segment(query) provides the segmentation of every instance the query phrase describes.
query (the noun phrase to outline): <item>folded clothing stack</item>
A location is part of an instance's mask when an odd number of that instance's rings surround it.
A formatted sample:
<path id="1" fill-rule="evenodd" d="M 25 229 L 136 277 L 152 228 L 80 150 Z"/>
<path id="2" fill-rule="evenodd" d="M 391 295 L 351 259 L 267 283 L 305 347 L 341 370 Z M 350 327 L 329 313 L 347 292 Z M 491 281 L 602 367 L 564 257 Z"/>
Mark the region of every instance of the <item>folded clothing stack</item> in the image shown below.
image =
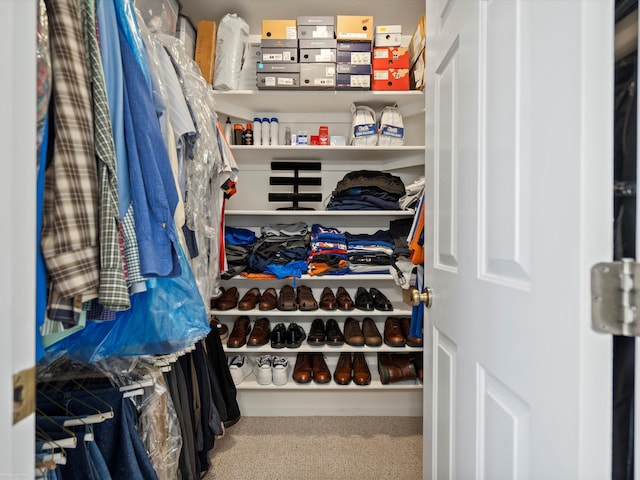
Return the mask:
<path id="1" fill-rule="evenodd" d="M 399 199 L 405 195 L 406 191 L 402 180 L 398 177 L 382 171 L 362 170 L 347 173 L 343 179 L 339 181 L 326 208 L 330 210 L 399 210 Z"/>
<path id="2" fill-rule="evenodd" d="M 349 263 L 349 273 L 389 273 L 392 257 L 394 253 L 394 244 L 389 230 L 379 230 L 373 234 L 352 234 L 345 231 L 345 235 L 347 242 L 347 256 Z"/>
<path id="3" fill-rule="evenodd" d="M 345 234 L 336 228 L 326 227 L 315 223 L 312 227 L 310 245 L 311 252 L 308 261 L 308 270 L 310 275 L 333 274 L 342 274 L 348 272 L 347 255 L 347 247 Z"/>

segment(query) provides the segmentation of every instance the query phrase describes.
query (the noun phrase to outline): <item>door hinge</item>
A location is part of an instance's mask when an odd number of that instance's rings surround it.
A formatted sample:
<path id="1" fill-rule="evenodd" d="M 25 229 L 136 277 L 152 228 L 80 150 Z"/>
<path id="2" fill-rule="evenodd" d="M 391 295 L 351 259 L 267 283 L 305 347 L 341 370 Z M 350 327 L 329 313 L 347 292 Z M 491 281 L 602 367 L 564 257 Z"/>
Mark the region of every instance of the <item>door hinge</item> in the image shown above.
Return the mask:
<path id="1" fill-rule="evenodd" d="M 636 278 L 640 280 L 640 264 L 631 259 L 622 259 L 622 261 L 595 264 L 591 270 L 591 315 L 592 329 L 598 332 L 615 335 L 640 336 L 640 325 L 638 321 L 638 305 L 640 305 L 640 292 L 636 287 Z"/>

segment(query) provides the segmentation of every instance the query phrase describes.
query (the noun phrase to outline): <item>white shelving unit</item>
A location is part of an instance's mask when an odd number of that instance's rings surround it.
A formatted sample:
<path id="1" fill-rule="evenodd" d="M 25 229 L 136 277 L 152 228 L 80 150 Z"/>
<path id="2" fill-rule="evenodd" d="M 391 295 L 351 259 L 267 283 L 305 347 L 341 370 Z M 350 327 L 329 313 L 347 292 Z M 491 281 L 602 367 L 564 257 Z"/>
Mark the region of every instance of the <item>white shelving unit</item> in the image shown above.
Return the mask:
<path id="1" fill-rule="evenodd" d="M 261 226 L 273 223 L 319 223 L 353 233 L 372 233 L 379 229 L 388 229 L 390 220 L 413 217 L 413 211 L 326 211 L 324 204 L 337 184 L 348 172 L 356 170 L 382 170 L 400 177 L 406 186 L 424 173 L 425 157 L 425 95 L 419 91 L 276 91 L 255 89 L 214 93 L 217 110 L 223 123 L 228 115 L 233 123 L 250 123 L 254 117 L 277 117 L 280 125 L 280 146 L 232 146 L 239 169 L 237 192 L 225 205 L 225 225 L 250 228 L 258 235 Z M 313 347 L 305 342 L 297 349 L 273 349 L 268 345 L 259 347 L 225 348 L 227 355 L 244 354 L 252 358 L 265 354 L 288 357 L 292 372 L 297 354 L 301 352 L 323 353 L 332 375 L 341 352 L 364 352 L 373 380 L 368 386 L 328 384 L 296 384 L 292 379 L 284 386 L 258 385 L 253 374 L 238 385 L 238 400 L 244 415 L 401 415 L 422 416 L 422 382 L 412 381 L 381 385 L 377 369 L 377 353 L 421 353 L 423 348 L 403 347 L 353 347 L 346 344 L 340 347 Z M 260 33 L 260 23 L 262 18 L 295 18 L 299 15 L 374 15 L 375 24 L 401 24 L 405 35 L 411 35 L 425 7 L 424 2 L 402 1 L 402 8 L 387 0 L 359 0 L 355 2 L 328 0 L 313 6 L 290 0 L 281 0 L 266 7 L 256 0 L 211 2 L 207 0 L 183 0 L 184 11 L 196 22 L 201 19 L 221 19 L 224 14 L 234 12 L 246 20 L 252 35 Z M 311 287 L 317 302 L 324 287 L 329 285 L 335 293 L 338 286 L 346 288 L 353 300 L 359 286 L 379 288 L 389 299 L 395 308 L 392 312 L 338 311 L 287 312 L 231 309 L 211 312 L 231 329 L 236 318 L 247 315 L 252 326 L 256 318 L 267 317 L 271 324 L 297 322 L 308 332 L 312 321 L 317 318 L 336 319 L 342 331 L 346 317 L 372 318 L 382 334 L 387 316 L 411 316 L 411 308 L 402 303 L 401 291 L 390 274 L 304 276 L 294 282 Z M 315 135 L 320 125 L 329 126 L 329 135 L 343 135 L 348 139 L 352 127 L 350 107 L 352 103 L 368 105 L 378 112 L 385 106 L 397 104 L 402 114 L 405 128 L 405 145 L 392 147 L 314 146 L 284 146 L 284 132 L 287 126 L 294 133 L 301 129 Z M 302 174 L 321 177 L 321 187 L 301 187 L 301 192 L 320 193 L 324 203 L 300 204 L 314 210 L 285 210 L 286 204 L 268 202 L 268 192 L 289 192 L 291 187 L 269 186 L 269 176 L 288 176 L 283 172 L 271 172 L 271 161 L 321 162 L 321 170 Z M 237 286 L 241 298 L 251 287 L 280 289 L 284 284 L 293 285 L 293 279 L 259 280 L 237 276 L 223 282 L 226 288 Z"/>

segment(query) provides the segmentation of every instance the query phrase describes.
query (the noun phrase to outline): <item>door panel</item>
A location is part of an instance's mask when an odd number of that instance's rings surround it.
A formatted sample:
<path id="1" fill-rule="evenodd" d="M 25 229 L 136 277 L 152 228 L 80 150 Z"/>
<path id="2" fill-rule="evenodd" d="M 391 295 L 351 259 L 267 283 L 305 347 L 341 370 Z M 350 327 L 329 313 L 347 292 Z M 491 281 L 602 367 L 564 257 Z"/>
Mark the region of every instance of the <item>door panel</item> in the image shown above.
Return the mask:
<path id="1" fill-rule="evenodd" d="M 588 277 L 591 265 L 611 255 L 611 166 L 605 161 L 611 153 L 611 79 L 606 66 L 611 60 L 612 6 L 610 2 L 459 1 L 427 2 L 426 162 L 425 283 L 434 289 L 433 307 L 425 313 L 425 370 L 433 375 L 425 381 L 425 444 L 424 477 L 433 479 L 572 478 L 576 479 L 607 478 L 610 474 L 610 341 L 590 330 Z"/>

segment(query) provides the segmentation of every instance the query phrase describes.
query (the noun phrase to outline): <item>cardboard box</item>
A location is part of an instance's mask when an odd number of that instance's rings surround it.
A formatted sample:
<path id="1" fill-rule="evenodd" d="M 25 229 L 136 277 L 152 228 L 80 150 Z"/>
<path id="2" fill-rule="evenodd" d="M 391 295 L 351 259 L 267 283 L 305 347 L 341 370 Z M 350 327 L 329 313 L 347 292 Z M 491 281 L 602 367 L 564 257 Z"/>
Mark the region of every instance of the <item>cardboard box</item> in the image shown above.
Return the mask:
<path id="1" fill-rule="evenodd" d="M 414 65 L 418 58 L 418 57 L 425 48 L 426 44 L 426 17 L 423 13 L 412 35 L 409 45 L 409 56 L 410 66 Z"/>
<path id="2" fill-rule="evenodd" d="M 288 48 L 261 48 L 261 61 L 265 63 L 286 63 L 290 62 L 297 63 L 298 61 L 298 49 L 296 48 L 292 49 Z"/>
<path id="3" fill-rule="evenodd" d="M 212 84 L 214 76 L 215 56 L 216 46 L 217 26 L 215 21 L 201 20 L 198 25 L 196 40 L 196 45 L 194 59 L 199 66 L 203 77 L 208 84 Z"/>
<path id="4" fill-rule="evenodd" d="M 337 40 L 333 39 L 299 39 L 299 49 L 325 49 L 327 48 L 332 49 L 337 49 Z"/>
<path id="5" fill-rule="evenodd" d="M 336 83 L 336 71 L 335 64 L 331 63 L 300 63 L 300 84 L 301 88 L 318 89 L 335 89 Z"/>
<path id="6" fill-rule="evenodd" d="M 338 51 L 336 59 L 337 63 L 344 63 L 360 65 L 365 64 L 371 64 L 371 52 L 344 52 Z"/>
<path id="7" fill-rule="evenodd" d="M 298 48 L 298 39 L 266 39 L 262 38 L 260 41 L 260 46 L 263 48 L 284 48 L 293 49 Z"/>
<path id="8" fill-rule="evenodd" d="M 345 74 L 339 73 L 337 76 L 337 83 L 336 90 L 371 90 L 371 75 Z"/>
<path id="9" fill-rule="evenodd" d="M 337 63 L 336 68 L 337 74 L 365 75 L 371 76 L 372 72 L 372 64 L 360 64 Z"/>
<path id="10" fill-rule="evenodd" d="M 305 25 L 301 26 L 298 26 L 298 38 L 301 39 L 309 38 L 314 39 L 314 38 L 321 39 L 334 39 L 335 35 L 335 27 L 332 25 Z"/>
<path id="11" fill-rule="evenodd" d="M 374 23 L 373 16 L 361 16 L 339 15 L 336 18 L 336 38 L 339 40 L 364 41 L 372 41 L 374 30 Z"/>
<path id="12" fill-rule="evenodd" d="M 375 27 L 374 44 L 377 46 L 401 46 L 402 42 L 402 25 L 381 25 Z"/>
<path id="13" fill-rule="evenodd" d="M 303 63 L 329 63 L 327 62 L 336 63 L 336 49 L 300 49 L 300 62 Z"/>
<path id="14" fill-rule="evenodd" d="M 402 91 L 410 89 L 410 80 L 409 69 L 387 69 L 385 70 L 374 70 L 373 73 L 371 89 L 375 91 Z"/>
<path id="15" fill-rule="evenodd" d="M 363 42 L 341 41 L 337 41 L 337 47 L 336 47 L 338 51 L 345 51 L 350 52 L 354 51 L 363 52 L 372 52 L 372 42 Z"/>
<path id="16" fill-rule="evenodd" d="M 300 64 L 295 63 L 281 64 L 267 64 L 261 62 L 257 64 L 257 85 L 258 89 L 283 89 L 298 88 L 300 84 Z"/>
<path id="17" fill-rule="evenodd" d="M 296 20 L 290 19 L 284 20 L 262 20 L 262 39 L 297 39 L 297 31 Z"/>
<path id="18" fill-rule="evenodd" d="M 410 71 L 410 88 L 413 90 L 423 90 L 425 85 L 424 82 L 425 73 L 426 57 L 425 59 L 426 53 L 424 49 L 421 55 L 419 55 L 417 60 L 411 68 Z"/>
<path id="19" fill-rule="evenodd" d="M 196 36 L 197 38 L 196 30 L 189 18 L 183 15 L 179 15 L 178 18 L 176 30 L 176 35 L 183 45 L 190 58 L 195 59 Z"/>
<path id="20" fill-rule="evenodd" d="M 372 59 L 372 64 L 374 69 L 403 68 L 409 68 L 410 66 L 408 47 L 374 47 Z"/>

